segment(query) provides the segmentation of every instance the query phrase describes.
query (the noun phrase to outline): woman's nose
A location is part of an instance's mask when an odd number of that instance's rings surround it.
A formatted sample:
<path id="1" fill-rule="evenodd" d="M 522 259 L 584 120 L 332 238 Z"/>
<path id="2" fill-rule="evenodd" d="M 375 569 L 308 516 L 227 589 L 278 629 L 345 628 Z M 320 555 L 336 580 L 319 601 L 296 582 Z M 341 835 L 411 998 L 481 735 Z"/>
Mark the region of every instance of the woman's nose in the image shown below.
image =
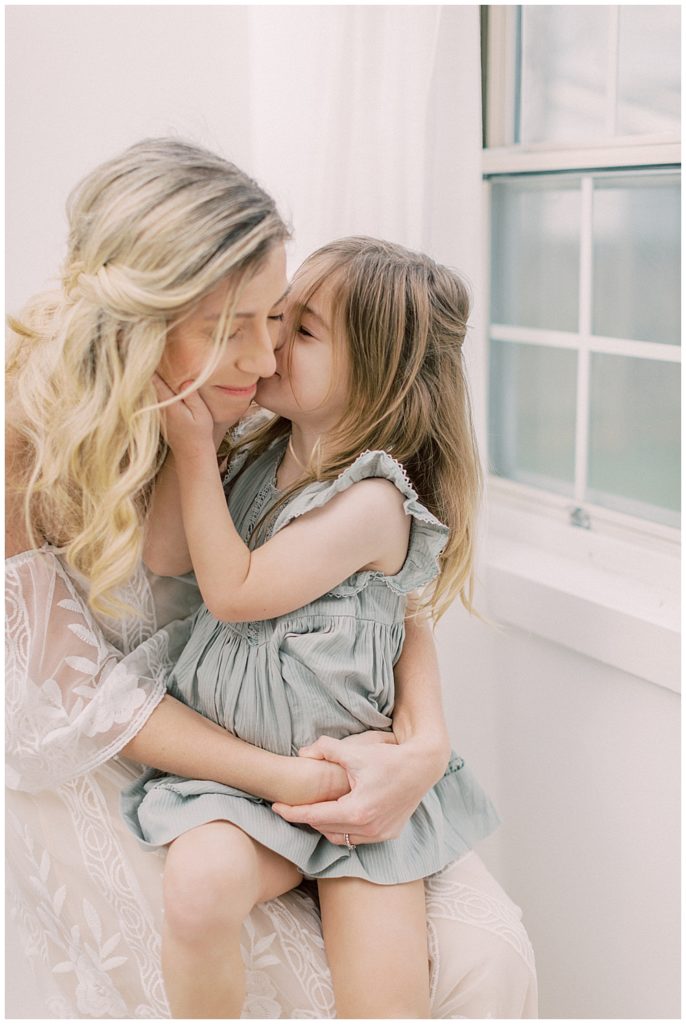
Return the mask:
<path id="1" fill-rule="evenodd" d="M 276 362 L 274 354 L 274 341 L 266 325 L 263 329 L 256 330 L 245 347 L 239 362 L 240 369 L 247 373 L 251 373 L 258 377 L 270 377 L 274 374 L 276 367 Z"/>

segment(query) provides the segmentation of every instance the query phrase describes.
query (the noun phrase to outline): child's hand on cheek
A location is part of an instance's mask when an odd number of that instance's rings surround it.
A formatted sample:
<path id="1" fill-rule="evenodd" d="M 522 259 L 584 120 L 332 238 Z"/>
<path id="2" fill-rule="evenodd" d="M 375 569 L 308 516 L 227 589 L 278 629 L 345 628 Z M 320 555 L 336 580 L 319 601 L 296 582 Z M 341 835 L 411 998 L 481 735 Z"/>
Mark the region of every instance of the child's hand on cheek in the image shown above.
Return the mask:
<path id="1" fill-rule="evenodd" d="M 197 390 L 187 395 L 183 400 L 174 402 L 162 409 L 163 425 L 163 433 L 176 459 L 192 459 L 203 453 L 209 448 L 214 452 L 215 448 L 214 433 L 214 424 L 209 409 Z M 154 374 L 153 381 L 159 401 L 163 402 L 173 398 L 175 394 L 158 374 Z M 185 381 L 179 390 L 182 392 L 191 385 L 193 381 Z"/>

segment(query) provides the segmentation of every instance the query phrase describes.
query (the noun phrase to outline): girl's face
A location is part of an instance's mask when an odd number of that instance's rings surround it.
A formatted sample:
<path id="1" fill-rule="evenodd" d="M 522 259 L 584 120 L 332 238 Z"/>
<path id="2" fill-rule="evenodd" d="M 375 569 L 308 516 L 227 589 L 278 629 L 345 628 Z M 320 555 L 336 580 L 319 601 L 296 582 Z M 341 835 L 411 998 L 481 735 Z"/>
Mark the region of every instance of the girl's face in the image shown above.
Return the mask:
<path id="1" fill-rule="evenodd" d="M 218 363 L 207 381 L 200 387 L 199 392 L 209 409 L 215 423 L 231 425 L 243 417 L 254 397 L 258 380 L 272 375 L 276 366 L 274 351 L 282 318 L 284 296 L 287 289 L 285 248 L 281 244 L 272 249 L 265 264 L 243 287 L 229 337 L 223 341 Z M 177 393 L 184 383 L 199 376 L 213 354 L 214 332 L 232 284 L 230 274 L 214 289 L 202 298 L 189 316 L 168 332 L 165 350 L 158 369 L 159 375 Z"/>
<path id="2" fill-rule="evenodd" d="M 297 322 L 291 322 L 292 307 L 300 302 L 307 282 L 296 279 L 287 298 L 284 313 L 285 326 L 276 351 L 276 373 L 259 383 L 256 398 L 259 405 L 315 432 L 319 436 L 324 435 L 339 422 L 345 410 L 348 397 L 349 366 L 347 353 L 340 344 L 335 349 L 332 320 L 332 294 L 326 283 L 315 291 Z"/>

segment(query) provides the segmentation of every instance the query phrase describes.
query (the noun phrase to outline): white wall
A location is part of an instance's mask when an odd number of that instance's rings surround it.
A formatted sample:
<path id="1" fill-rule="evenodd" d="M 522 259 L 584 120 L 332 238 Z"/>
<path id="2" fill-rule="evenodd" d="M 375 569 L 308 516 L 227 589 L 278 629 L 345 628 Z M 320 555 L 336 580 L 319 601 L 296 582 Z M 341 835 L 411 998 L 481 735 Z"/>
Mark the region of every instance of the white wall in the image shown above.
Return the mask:
<path id="1" fill-rule="evenodd" d="M 185 6 L 11 6 L 6 9 L 6 206 L 7 261 L 6 304 L 12 312 L 53 277 L 63 256 L 66 237 L 65 199 L 73 186 L 94 166 L 148 135 L 178 134 L 217 150 L 249 171 L 250 139 L 247 104 L 233 100 L 242 96 L 249 69 L 247 7 L 212 6 L 195 9 Z"/>
<path id="2" fill-rule="evenodd" d="M 679 1018 L 679 953 L 679 695 L 514 628 L 498 632 L 454 607 L 438 627 L 439 648 L 447 709 L 456 748 L 468 758 L 492 796 L 504 821 L 501 829 L 481 846 L 484 857 L 523 912 L 537 957 L 542 1017 L 593 1018 Z M 476 606 L 488 613 L 488 603 L 482 593 Z"/>
<path id="3" fill-rule="evenodd" d="M 403 25 L 412 42 L 407 75 L 434 68 L 426 93 L 433 98 L 424 123 L 410 91 L 408 128 L 426 143 L 415 147 L 424 160 L 402 175 L 393 134 L 375 149 L 368 120 L 355 125 L 358 150 L 348 151 L 350 125 L 323 118 L 316 77 L 306 62 L 313 45 L 331 46 L 334 12 L 325 8 L 257 8 L 218 6 L 11 7 L 7 8 L 7 305 L 11 311 L 55 273 L 64 246 L 64 200 L 70 188 L 92 166 L 147 134 L 177 133 L 219 150 L 255 175 L 282 200 L 298 231 L 293 261 L 332 235 L 359 229 L 425 247 L 461 270 L 480 291 L 480 210 L 472 195 L 479 176 L 478 8 L 471 6 L 376 8 L 365 34 L 360 9 L 348 26 L 359 59 L 338 64 L 343 79 L 375 72 L 372 41 Z M 493 795 L 505 824 L 483 847 L 485 858 L 523 909 L 537 955 L 543 1015 L 553 1017 L 678 1017 L 678 698 L 674 694 L 520 631 L 497 633 L 454 608 L 439 627 L 438 640 L 453 740 Z M 298 172 L 323 159 L 321 145 L 347 161 L 359 194 L 356 208 L 332 179 L 319 177 L 308 193 Z M 484 423 L 485 366 L 478 345 L 471 363 L 478 421 Z M 484 329 L 486 311 L 477 305 L 472 318 L 476 334 Z M 261 102 L 260 121 L 250 115 L 250 89 Z M 333 77 L 325 84 L 331 104 L 341 101 Z M 380 190 L 396 189 L 395 205 L 379 201 Z"/>

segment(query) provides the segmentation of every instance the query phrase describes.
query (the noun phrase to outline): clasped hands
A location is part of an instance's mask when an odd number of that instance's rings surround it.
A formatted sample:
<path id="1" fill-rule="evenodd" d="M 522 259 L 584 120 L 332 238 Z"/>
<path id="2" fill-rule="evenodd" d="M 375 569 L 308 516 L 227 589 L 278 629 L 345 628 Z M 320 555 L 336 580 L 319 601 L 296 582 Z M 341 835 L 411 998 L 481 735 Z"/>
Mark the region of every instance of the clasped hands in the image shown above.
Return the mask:
<path id="1" fill-rule="evenodd" d="M 310 825 L 335 844 L 344 846 L 346 832 L 353 845 L 381 842 L 398 836 L 428 789 L 424 760 L 419 750 L 414 750 L 411 739 L 399 746 L 392 733 L 369 731 L 339 740 L 324 736 L 311 745 L 299 751 L 299 757 L 334 762 L 344 770 L 349 791 L 333 800 L 295 806 L 276 801 L 271 808 L 289 822 Z"/>

